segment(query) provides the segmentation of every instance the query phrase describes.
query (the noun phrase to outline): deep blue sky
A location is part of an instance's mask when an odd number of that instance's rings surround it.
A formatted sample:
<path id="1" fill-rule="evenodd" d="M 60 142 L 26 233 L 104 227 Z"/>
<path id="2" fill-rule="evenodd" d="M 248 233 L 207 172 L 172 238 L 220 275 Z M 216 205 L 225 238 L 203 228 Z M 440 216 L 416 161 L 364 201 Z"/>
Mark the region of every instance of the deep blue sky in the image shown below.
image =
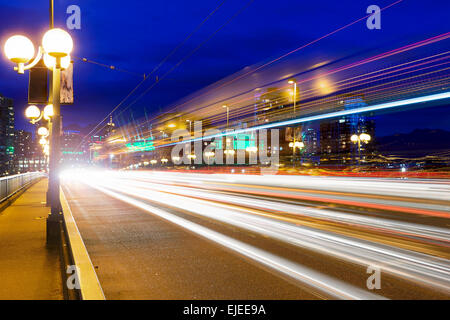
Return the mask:
<path id="1" fill-rule="evenodd" d="M 280 55 L 329 32 L 364 15 L 368 5 L 375 4 L 383 7 L 396 0 L 361 0 L 317 1 L 285 0 L 277 1 L 255 0 L 245 10 L 172 73 L 166 80 L 161 82 L 133 107 L 138 115 L 144 106 L 151 112 L 163 108 L 190 93 L 238 71 L 245 67 Z M 73 55 L 87 58 L 139 73 L 148 73 L 202 21 L 222 0 L 167 1 L 109 0 L 86 1 L 74 0 L 55 0 L 55 26 L 65 27 L 67 5 L 75 4 L 81 7 L 81 30 L 71 30 L 75 45 Z M 363 21 L 310 48 L 309 56 L 326 52 L 337 57 L 376 47 L 392 48 L 449 31 L 450 0 L 405 0 L 382 13 L 382 30 L 369 31 Z M 99 121 L 140 81 L 139 77 L 110 70 L 86 63 L 75 61 L 75 105 L 63 107 L 64 122 L 85 125 Z M 8 36 L 15 33 L 21 33 L 30 37 L 37 46 L 48 25 L 48 0 L 0 1 L 0 43 L 2 47 Z M 416 127 L 449 129 L 449 112 L 443 107 L 428 110 L 391 114 L 388 118 L 380 116 L 377 126 L 380 135 L 410 131 Z M 21 128 L 28 127 L 22 115 L 26 105 L 28 77 L 15 74 L 10 63 L 2 56 L 0 60 L 0 93 L 15 100 L 16 110 L 16 127 Z M 165 64 L 157 74 L 162 74 L 205 39 L 245 4 L 247 0 L 227 0 L 211 19 Z M 149 79 L 144 88 L 152 84 Z"/>

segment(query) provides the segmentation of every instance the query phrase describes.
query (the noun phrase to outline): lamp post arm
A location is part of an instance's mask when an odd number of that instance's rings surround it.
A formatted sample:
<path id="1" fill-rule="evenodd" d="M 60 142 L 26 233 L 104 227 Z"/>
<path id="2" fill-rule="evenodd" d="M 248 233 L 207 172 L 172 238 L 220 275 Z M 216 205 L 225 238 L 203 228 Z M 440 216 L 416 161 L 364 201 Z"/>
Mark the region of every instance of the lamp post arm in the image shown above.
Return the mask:
<path id="1" fill-rule="evenodd" d="M 19 63 L 17 67 L 13 67 L 16 72 L 17 70 L 19 74 L 24 74 L 24 71 L 33 68 L 41 59 L 43 55 L 43 50 L 41 46 L 39 46 L 37 55 L 31 63 L 27 65 L 22 64 L 24 63 Z"/>
<path id="2" fill-rule="evenodd" d="M 30 123 L 34 125 L 35 124 L 41 120 L 43 118 L 44 112 L 42 111 L 39 117 L 35 119 L 30 120 Z"/>

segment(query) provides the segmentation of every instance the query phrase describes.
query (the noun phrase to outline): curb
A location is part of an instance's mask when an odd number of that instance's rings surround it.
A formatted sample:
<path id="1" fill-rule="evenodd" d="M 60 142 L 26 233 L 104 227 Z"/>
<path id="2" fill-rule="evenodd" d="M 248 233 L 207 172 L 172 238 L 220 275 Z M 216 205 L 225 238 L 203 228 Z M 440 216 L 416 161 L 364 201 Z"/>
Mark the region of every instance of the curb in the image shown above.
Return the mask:
<path id="1" fill-rule="evenodd" d="M 95 270 L 83 241 L 63 191 L 61 187 L 60 192 L 60 199 L 63 215 L 65 239 L 67 239 L 66 246 L 72 259 L 68 259 L 75 265 L 77 270 L 74 274 L 79 285 L 79 291 L 81 300 L 106 300 Z M 67 284 L 72 276 L 66 273 L 66 283 L 63 284 L 66 289 Z M 66 261 L 64 274 L 69 266 Z"/>

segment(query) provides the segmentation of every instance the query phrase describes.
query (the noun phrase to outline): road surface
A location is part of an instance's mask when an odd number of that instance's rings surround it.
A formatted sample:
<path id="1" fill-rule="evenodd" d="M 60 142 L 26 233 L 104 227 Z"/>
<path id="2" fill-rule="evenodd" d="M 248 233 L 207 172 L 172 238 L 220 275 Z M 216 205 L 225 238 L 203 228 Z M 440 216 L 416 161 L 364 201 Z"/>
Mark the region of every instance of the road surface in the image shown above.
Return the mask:
<path id="1" fill-rule="evenodd" d="M 450 299 L 450 183 L 446 181 L 285 176 L 228 175 L 141 171 L 72 171 L 63 175 L 63 188 L 107 299 Z"/>

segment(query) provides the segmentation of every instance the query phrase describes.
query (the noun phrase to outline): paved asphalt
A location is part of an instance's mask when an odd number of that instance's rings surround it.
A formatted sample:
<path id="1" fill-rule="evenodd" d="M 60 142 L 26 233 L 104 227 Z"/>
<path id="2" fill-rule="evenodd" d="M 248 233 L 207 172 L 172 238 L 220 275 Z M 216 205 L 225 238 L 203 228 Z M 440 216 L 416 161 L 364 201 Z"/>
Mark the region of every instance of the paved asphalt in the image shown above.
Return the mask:
<path id="1" fill-rule="evenodd" d="M 64 177 L 64 190 L 107 299 L 382 299 L 450 299 L 450 232 L 449 228 L 450 204 L 446 196 L 449 187 L 448 182 L 401 181 L 381 179 L 353 180 L 334 178 L 326 181 L 314 180 L 310 183 L 299 178 L 267 179 L 246 176 L 206 175 L 191 174 L 85 172 Z M 381 268 L 381 289 L 369 290 L 366 285 L 369 266 Z"/>

